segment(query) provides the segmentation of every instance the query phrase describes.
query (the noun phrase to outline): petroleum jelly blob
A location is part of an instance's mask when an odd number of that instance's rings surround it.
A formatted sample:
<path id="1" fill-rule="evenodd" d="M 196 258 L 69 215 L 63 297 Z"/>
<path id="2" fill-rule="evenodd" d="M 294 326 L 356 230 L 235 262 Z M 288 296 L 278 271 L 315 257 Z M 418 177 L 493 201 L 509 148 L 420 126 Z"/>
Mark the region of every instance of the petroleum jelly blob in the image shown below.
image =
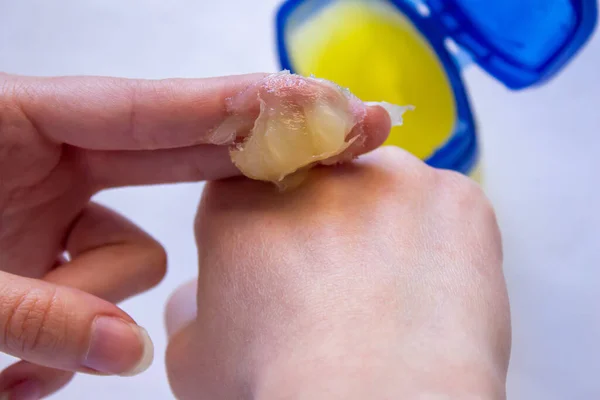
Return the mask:
<path id="1" fill-rule="evenodd" d="M 351 159 L 344 154 L 351 144 L 360 139 L 363 133 L 360 125 L 366 114 L 367 105 L 350 93 L 329 81 L 313 78 L 305 78 L 285 71 L 268 77 L 229 101 L 230 117 L 213 132 L 213 142 L 227 141 L 234 137 L 239 137 L 240 129 L 249 128 L 249 134 L 233 146 L 230 152 L 231 159 L 245 176 L 257 180 L 273 182 L 282 190 L 298 186 L 304 179 L 308 170 L 317 164 L 333 164 Z M 413 107 L 403 107 L 385 103 L 369 103 L 368 105 L 380 105 L 389 113 L 393 126 L 401 125 L 403 112 Z M 257 101 L 259 106 L 257 110 L 252 110 Z"/>

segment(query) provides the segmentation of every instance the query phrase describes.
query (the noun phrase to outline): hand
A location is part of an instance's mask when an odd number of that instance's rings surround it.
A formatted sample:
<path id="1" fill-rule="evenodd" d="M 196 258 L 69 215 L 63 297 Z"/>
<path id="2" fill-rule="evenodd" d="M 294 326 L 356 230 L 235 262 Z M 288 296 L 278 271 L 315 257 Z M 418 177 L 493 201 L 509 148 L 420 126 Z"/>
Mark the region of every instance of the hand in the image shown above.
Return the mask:
<path id="1" fill-rule="evenodd" d="M 158 284 L 165 272 L 166 260 L 164 250 L 156 241 L 123 217 L 90 201 L 91 196 L 102 189 L 126 186 L 218 179 L 239 174 L 229 160 L 228 143 L 219 146 L 210 144 L 212 130 L 221 124 L 228 115 L 225 100 L 265 77 L 261 74 L 208 79 L 149 81 L 86 77 L 58 78 L 40 78 L 0 75 L 0 350 L 25 360 L 8 368 L 0 377 L 0 398 L 20 399 L 40 398 L 53 392 L 69 381 L 75 371 L 91 373 L 129 375 L 141 372 L 152 360 L 152 344 L 144 330 L 114 304 Z M 373 149 L 383 142 L 389 131 L 389 121 L 381 109 L 370 109 L 364 122 L 367 141 L 363 147 L 352 149 L 357 153 Z"/>
<path id="2" fill-rule="evenodd" d="M 467 178 L 452 172 L 435 170 L 397 148 L 381 148 L 350 165 L 313 170 L 307 183 L 296 191 L 280 194 L 269 186 L 240 178 L 207 184 L 196 222 L 200 266 L 197 292 L 193 282 L 175 294 L 167 307 L 167 322 L 171 337 L 166 359 L 171 385 L 178 399 L 414 399 L 418 398 L 503 399 L 510 345 L 510 317 L 502 269 L 501 239 L 492 207 L 478 186 Z"/>

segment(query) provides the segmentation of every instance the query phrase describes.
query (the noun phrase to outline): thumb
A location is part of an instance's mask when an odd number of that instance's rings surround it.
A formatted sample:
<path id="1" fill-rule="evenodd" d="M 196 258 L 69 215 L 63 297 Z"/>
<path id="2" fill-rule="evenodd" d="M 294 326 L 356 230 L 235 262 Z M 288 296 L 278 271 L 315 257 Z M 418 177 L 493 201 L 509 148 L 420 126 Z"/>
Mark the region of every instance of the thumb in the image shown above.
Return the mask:
<path id="1" fill-rule="evenodd" d="M 0 271 L 0 351 L 4 352 L 32 363 L 64 370 L 127 376 L 138 374 L 149 367 L 153 358 L 153 345 L 146 331 L 135 323 L 127 314 L 111 303 L 81 291 L 33 279 L 19 277 Z"/>

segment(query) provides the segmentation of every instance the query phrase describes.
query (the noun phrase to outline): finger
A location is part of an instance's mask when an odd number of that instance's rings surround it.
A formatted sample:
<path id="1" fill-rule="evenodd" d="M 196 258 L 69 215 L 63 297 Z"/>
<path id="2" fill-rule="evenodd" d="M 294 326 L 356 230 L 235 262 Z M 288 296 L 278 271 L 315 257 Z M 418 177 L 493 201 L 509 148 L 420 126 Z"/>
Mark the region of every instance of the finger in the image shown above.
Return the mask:
<path id="1" fill-rule="evenodd" d="M 207 143 L 207 134 L 227 117 L 226 100 L 266 75 L 263 74 L 246 75 L 199 79 L 139 80 L 101 77 L 68 77 L 34 78 L 13 77 L 5 85 L 12 85 L 15 100 L 30 122 L 41 133 L 53 141 L 87 149 L 102 150 L 146 150 L 175 148 Z"/>
<path id="2" fill-rule="evenodd" d="M 90 203 L 82 212 L 74 224 L 66 241 L 66 248 L 72 260 L 52 270 L 44 277 L 45 281 L 78 289 L 114 303 L 120 302 L 133 295 L 146 291 L 160 282 L 166 273 L 166 256 L 163 247 L 147 234 L 119 214 L 98 204 Z"/>
<path id="3" fill-rule="evenodd" d="M 210 143 L 215 143 L 212 139 L 213 130 L 231 116 L 243 114 L 252 121 L 256 118 L 259 102 L 255 92 L 266 74 L 249 74 L 244 75 L 196 79 L 141 80 L 101 77 L 63 77 L 41 78 L 12 77 L 6 85 L 12 85 L 17 104 L 36 128 L 52 140 L 82 148 L 100 150 L 144 150 L 167 149 Z M 273 80 L 279 97 L 292 98 L 299 102 L 313 100 L 317 91 L 331 95 L 336 94 L 327 82 L 310 81 L 300 77 L 293 77 L 311 85 L 288 85 L 280 88 L 281 84 L 290 80 Z M 244 107 L 228 105 L 228 100 L 239 93 L 244 93 Z"/>
<path id="4" fill-rule="evenodd" d="M 265 74 L 246 75 L 192 80 L 171 80 L 153 81 L 95 77 L 45 78 L 11 78 L 5 86 L 13 85 L 14 98 L 30 124 L 51 140 L 89 150 L 80 159 L 93 180 L 97 178 L 99 187 L 190 181 L 228 177 L 239 173 L 231 163 L 225 150 L 199 144 L 230 143 L 237 136 L 246 136 L 256 117 L 259 101 L 253 91 L 263 79 Z M 353 135 L 361 135 L 347 154 L 349 158 L 367 151 L 383 141 L 389 132 L 389 117 L 375 106 L 355 129 Z M 286 99 L 292 98 L 300 102 L 311 100 L 313 92 L 323 89 L 324 93 L 336 93 L 324 83 L 313 83 L 313 86 L 293 85 L 282 88 Z M 238 93 L 253 93 L 240 109 L 228 101 Z M 243 125 L 230 127 L 234 131 L 225 131 L 225 140 L 218 132 L 232 120 L 241 119 Z M 149 150 L 138 154 L 132 154 L 131 150 Z M 193 146 L 194 150 L 181 148 Z"/>
<path id="5" fill-rule="evenodd" d="M 153 151 L 91 151 L 86 153 L 88 169 L 93 175 L 92 179 L 99 188 L 139 185 L 168 183 L 176 181 L 181 182 L 191 182 L 229 178 L 240 174 L 239 170 L 234 166 L 229 155 L 229 149 L 225 146 L 203 145 L 185 148 Z M 349 136 L 358 138 L 337 161 L 341 159 L 350 159 L 379 147 L 386 140 L 390 130 L 390 121 L 389 116 L 385 110 L 379 106 L 367 107 L 367 112 L 362 122 L 356 126 Z"/>
<path id="6" fill-rule="evenodd" d="M 14 399 L 19 400 L 40 399 L 50 395 L 66 385 L 72 380 L 74 373 L 67 371 L 44 367 L 24 361 L 21 361 L 12 365 L 3 371 L 0 375 L 0 399 Z"/>
<path id="7" fill-rule="evenodd" d="M 72 261 L 60 260 L 56 268 L 46 275 L 45 281 L 78 289 L 115 303 L 148 289 L 158 283 L 164 275 L 166 262 L 163 248 L 143 231 L 115 212 L 93 203 L 86 207 L 74 224 L 66 244 L 67 250 Z M 14 386 L 16 391 L 35 387 L 41 391 L 43 396 L 49 395 L 68 383 L 72 376 L 71 372 L 58 370 L 21 361 L 5 370 L 0 378 L 0 392 L 8 390 Z"/>
<path id="8" fill-rule="evenodd" d="M 236 137 L 245 137 L 252 129 L 263 108 L 275 105 L 281 105 L 289 110 L 309 106 L 322 101 L 328 104 L 336 104 L 340 106 L 347 106 L 347 111 L 356 115 L 358 121 L 363 118 L 366 105 L 357 98 L 345 94 L 341 88 L 331 82 L 287 73 L 277 73 L 268 76 L 249 85 L 246 89 L 227 100 L 227 108 L 230 116 L 211 133 L 212 143 L 228 143 Z"/>
<path id="9" fill-rule="evenodd" d="M 111 303 L 79 290 L 34 279 L 19 277 L 0 271 L 0 351 L 36 364 L 59 369 L 95 373 L 129 375 L 136 374 L 144 370 L 151 364 L 153 353 L 153 346 L 145 330 L 137 325 L 127 314 Z"/>
<path id="10" fill-rule="evenodd" d="M 99 189 L 137 185 L 158 184 L 177 182 L 194 182 L 221 179 L 239 175 L 240 171 L 232 164 L 227 146 L 201 145 L 186 148 L 150 151 L 92 151 L 86 152 L 87 164 L 91 179 Z"/>
<path id="11" fill-rule="evenodd" d="M 165 323 L 168 336 L 171 337 L 195 319 L 197 315 L 197 294 L 198 284 L 197 279 L 193 279 L 193 280 L 179 287 L 172 295 L 167 303 L 165 311 Z"/>
<path id="12" fill-rule="evenodd" d="M 216 129 L 212 133 L 212 143 L 229 143 L 234 139 L 249 134 L 261 112 L 262 107 L 280 104 L 286 108 L 301 107 L 321 102 L 346 108 L 356 125 L 349 135 L 349 140 L 359 135 L 363 145 L 369 140 L 369 151 L 381 144 L 387 137 L 391 128 L 391 123 L 389 115 L 381 106 L 370 107 L 355 97 L 347 94 L 343 89 L 328 81 L 281 73 L 271 75 L 254 83 L 237 95 L 228 100 L 227 105 L 230 116 Z M 362 146 L 354 146 L 355 154 L 360 154 Z"/>

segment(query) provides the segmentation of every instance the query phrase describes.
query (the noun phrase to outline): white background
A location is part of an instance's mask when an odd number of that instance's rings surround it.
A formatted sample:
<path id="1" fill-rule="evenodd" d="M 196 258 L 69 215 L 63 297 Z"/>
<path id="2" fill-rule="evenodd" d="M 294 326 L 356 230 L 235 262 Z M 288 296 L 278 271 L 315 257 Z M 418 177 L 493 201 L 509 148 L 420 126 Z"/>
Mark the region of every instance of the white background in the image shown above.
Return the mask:
<path id="1" fill-rule="evenodd" d="M 509 390 L 511 399 L 543 400 L 564 399 L 600 399 L 600 188 L 600 36 L 596 38 L 570 68 L 548 86 L 521 93 L 511 93 L 474 67 L 466 73 L 484 142 L 487 190 L 496 205 L 504 235 L 506 271 L 512 303 L 514 334 Z M 170 0 L 55 0 L 0 0 L 0 71 L 24 74 L 47 75 L 90 74 L 145 78 L 195 77 L 278 70 L 274 49 L 273 14 L 279 0 Z M 98 199 L 126 214 L 160 240 L 170 253 L 170 271 L 165 281 L 151 293 L 124 303 L 123 307 L 151 332 L 158 351 L 154 366 L 141 376 L 127 379 L 80 376 L 54 399 L 172 399 L 164 373 L 163 354 L 166 344 L 162 318 L 163 303 L 174 287 L 195 275 L 196 256 L 192 236 L 192 221 L 202 184 L 118 190 L 101 194 Z M 0 366 L 9 363 L 8 357 L 0 356 Z"/>

